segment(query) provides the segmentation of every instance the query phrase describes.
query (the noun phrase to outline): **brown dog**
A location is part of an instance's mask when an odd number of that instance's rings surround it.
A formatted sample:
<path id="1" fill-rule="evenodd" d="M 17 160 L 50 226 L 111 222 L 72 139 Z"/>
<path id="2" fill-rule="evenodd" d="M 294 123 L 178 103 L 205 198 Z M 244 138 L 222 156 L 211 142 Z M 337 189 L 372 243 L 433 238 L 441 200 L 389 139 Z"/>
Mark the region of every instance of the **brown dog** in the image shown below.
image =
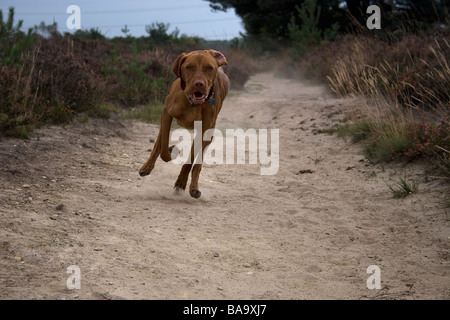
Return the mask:
<path id="1" fill-rule="evenodd" d="M 227 60 L 221 52 L 213 50 L 200 50 L 181 54 L 173 64 L 173 71 L 178 77 L 171 86 L 170 91 L 165 101 L 165 105 L 162 113 L 160 131 L 154 147 L 148 160 L 142 167 L 138 173 L 142 176 L 150 174 L 159 155 L 164 162 L 172 161 L 171 150 L 168 145 L 172 118 L 176 119 L 179 125 L 187 129 L 194 129 L 194 121 L 202 121 L 202 138 L 206 130 L 215 128 L 217 117 L 221 109 L 223 102 L 229 91 L 230 81 L 220 66 L 227 64 Z M 174 186 L 175 190 L 185 190 L 189 173 L 192 168 L 192 177 L 189 189 L 192 197 L 199 198 L 201 194 L 198 186 L 198 182 L 202 164 L 194 164 L 194 146 L 192 145 L 190 157 L 190 164 L 183 165 Z M 202 140 L 202 156 L 206 148 L 211 142 Z"/>

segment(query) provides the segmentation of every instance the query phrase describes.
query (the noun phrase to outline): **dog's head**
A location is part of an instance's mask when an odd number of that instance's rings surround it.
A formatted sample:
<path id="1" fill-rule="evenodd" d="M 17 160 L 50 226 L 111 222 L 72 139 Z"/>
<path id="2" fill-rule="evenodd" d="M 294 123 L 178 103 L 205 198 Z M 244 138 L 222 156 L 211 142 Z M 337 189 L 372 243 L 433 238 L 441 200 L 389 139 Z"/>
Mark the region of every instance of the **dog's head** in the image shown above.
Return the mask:
<path id="1" fill-rule="evenodd" d="M 188 53 L 182 53 L 173 64 L 173 71 L 181 81 L 181 89 L 185 91 L 192 103 L 196 104 L 200 104 L 204 103 L 208 96 L 216 78 L 219 67 L 228 63 L 225 57 L 221 52 L 213 50 L 201 50 Z"/>

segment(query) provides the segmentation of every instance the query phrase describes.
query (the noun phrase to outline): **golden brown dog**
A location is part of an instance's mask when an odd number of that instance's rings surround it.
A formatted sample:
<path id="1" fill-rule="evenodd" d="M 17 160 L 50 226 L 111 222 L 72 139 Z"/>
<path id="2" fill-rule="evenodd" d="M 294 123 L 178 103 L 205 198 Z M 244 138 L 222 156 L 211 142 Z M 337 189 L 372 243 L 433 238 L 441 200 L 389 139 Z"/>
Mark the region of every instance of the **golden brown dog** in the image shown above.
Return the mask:
<path id="1" fill-rule="evenodd" d="M 154 147 L 148 160 L 142 167 L 138 173 L 142 176 L 150 174 L 159 155 L 164 162 L 172 161 L 171 150 L 168 145 L 172 118 L 176 119 L 178 124 L 185 128 L 194 129 L 194 121 L 202 121 L 202 138 L 206 130 L 215 128 L 217 117 L 221 109 L 223 102 L 229 91 L 230 81 L 220 66 L 227 64 L 227 60 L 221 52 L 213 50 L 200 50 L 181 54 L 173 64 L 173 71 L 178 77 L 171 86 L 170 91 L 165 101 L 165 105 L 161 117 L 161 124 L 159 134 Z M 185 190 L 189 174 L 192 168 L 192 176 L 189 190 L 192 197 L 199 198 L 201 194 L 198 186 L 198 182 L 202 164 L 194 163 L 194 145 L 192 145 L 189 164 L 183 165 L 174 186 L 175 190 Z M 203 156 L 204 151 L 211 141 L 202 141 Z"/>

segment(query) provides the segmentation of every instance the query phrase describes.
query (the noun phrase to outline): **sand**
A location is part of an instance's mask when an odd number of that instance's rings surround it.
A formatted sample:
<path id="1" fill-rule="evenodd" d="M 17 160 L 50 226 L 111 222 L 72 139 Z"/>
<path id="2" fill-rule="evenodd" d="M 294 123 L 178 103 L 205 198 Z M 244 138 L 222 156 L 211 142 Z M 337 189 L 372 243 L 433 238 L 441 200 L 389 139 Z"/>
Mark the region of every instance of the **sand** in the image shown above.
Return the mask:
<path id="1" fill-rule="evenodd" d="M 279 129 L 279 171 L 273 175 L 260 175 L 262 164 L 218 164 L 204 165 L 199 182 L 202 198 L 192 199 L 187 192 L 175 195 L 172 187 L 182 166 L 157 160 L 154 171 L 148 177 L 140 177 L 137 172 L 148 156 L 160 125 L 113 117 L 108 120 L 95 119 L 39 129 L 27 140 L 5 138 L 0 141 L 0 299 L 450 299 L 449 254 L 450 236 L 449 219 L 443 201 L 449 190 L 448 184 L 429 172 L 426 163 L 371 164 L 365 159 L 360 145 L 324 132 L 336 124 L 342 124 L 352 106 L 358 107 L 358 99 L 337 99 L 324 87 L 276 77 L 268 72 L 252 76 L 244 90 L 230 93 L 219 116 L 217 127 L 224 132 L 228 128 Z M 402 177 L 419 182 L 419 191 L 401 199 L 394 199 L 388 187 Z M 369 289 L 367 268 L 374 265 L 380 269 L 380 289 Z M 67 284 L 69 266 L 79 267 L 79 280 Z M 70 289 L 77 282 L 81 289 Z"/>

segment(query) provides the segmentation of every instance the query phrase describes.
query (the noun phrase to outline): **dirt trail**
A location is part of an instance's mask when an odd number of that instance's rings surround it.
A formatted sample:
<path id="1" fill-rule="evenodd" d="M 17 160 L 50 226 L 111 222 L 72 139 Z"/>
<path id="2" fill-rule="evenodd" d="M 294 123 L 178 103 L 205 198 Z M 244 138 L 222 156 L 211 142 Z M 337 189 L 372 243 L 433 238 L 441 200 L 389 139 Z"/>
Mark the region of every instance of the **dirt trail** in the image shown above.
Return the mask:
<path id="1" fill-rule="evenodd" d="M 226 101 L 218 120 L 218 128 L 280 129 L 280 166 L 277 175 L 260 176 L 260 165 L 205 165 L 200 176 L 201 199 L 192 199 L 187 192 L 177 197 L 172 188 L 181 166 L 158 160 L 151 176 L 141 178 L 137 171 L 149 156 L 150 138 L 156 138 L 159 125 L 113 118 L 40 129 L 29 140 L 7 139 L 0 140 L 0 299 L 347 299 L 370 298 L 405 299 L 450 299 L 449 257 L 450 229 L 442 201 L 448 188 L 438 180 L 428 177 L 420 166 L 393 164 L 383 166 L 367 164 L 359 146 L 316 130 L 329 128 L 343 119 L 348 105 L 357 101 L 334 99 L 324 88 L 275 77 L 270 74 L 258 74 L 251 78 L 243 92 L 232 92 Z M 393 199 L 386 183 L 393 183 L 405 175 L 420 182 L 418 192 L 403 199 Z M 366 285 L 367 267 L 376 264 L 381 270 L 381 290 L 369 290 Z M 77 265 L 81 272 L 81 289 L 67 290 L 67 267 Z"/>

